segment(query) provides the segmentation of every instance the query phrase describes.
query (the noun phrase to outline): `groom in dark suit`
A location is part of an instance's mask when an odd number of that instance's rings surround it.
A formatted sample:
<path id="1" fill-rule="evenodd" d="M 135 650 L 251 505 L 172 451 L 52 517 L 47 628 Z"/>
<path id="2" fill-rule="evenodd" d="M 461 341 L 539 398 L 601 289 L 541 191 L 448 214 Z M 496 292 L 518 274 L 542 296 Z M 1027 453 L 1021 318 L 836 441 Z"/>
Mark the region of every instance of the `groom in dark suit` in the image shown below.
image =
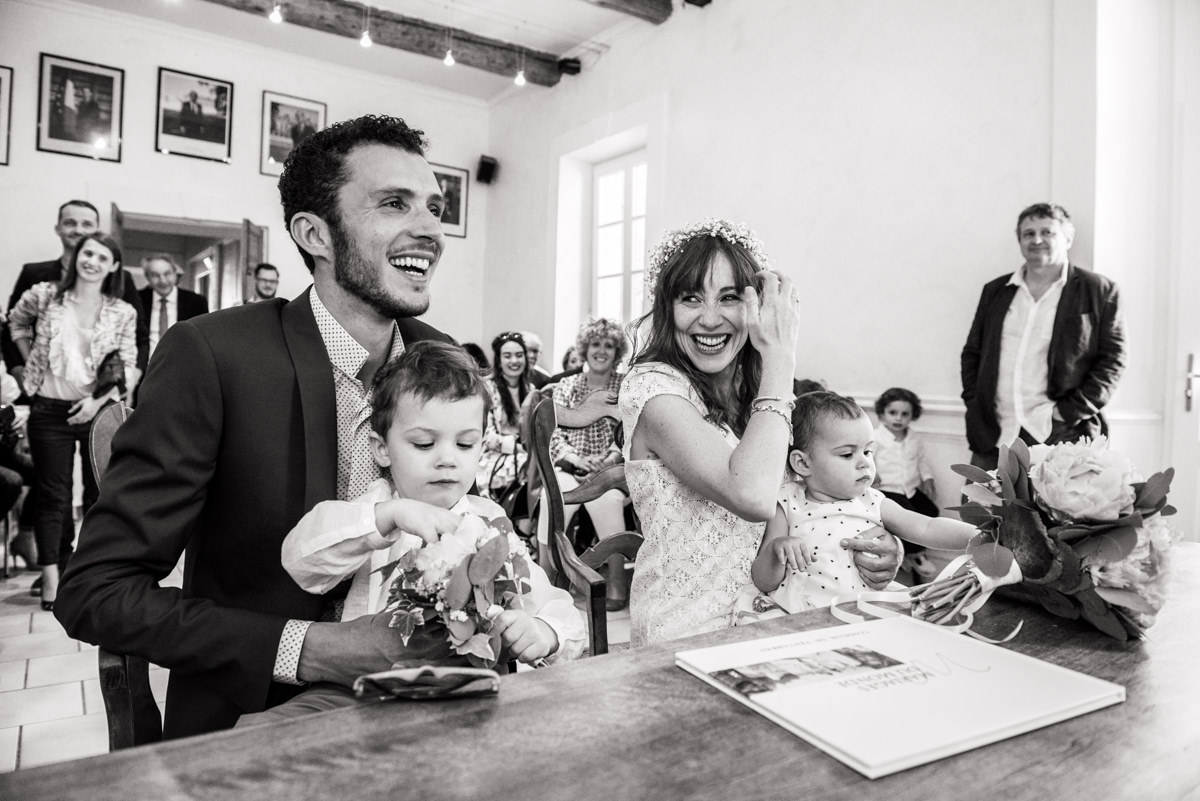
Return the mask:
<path id="1" fill-rule="evenodd" d="M 352 498 L 380 474 L 368 447 L 372 379 L 379 368 L 415 340 L 449 338 L 413 317 L 424 313 L 444 242 L 440 220 L 444 200 L 424 153 L 424 136 L 397 118 L 368 116 L 330 126 L 292 150 L 279 183 L 286 225 L 313 277 L 313 285 L 293 301 L 275 298 L 178 322 L 165 333 L 142 385 L 142 403 L 114 437 L 112 458 L 59 591 L 54 613 L 72 636 L 116 652 L 140 655 L 170 670 L 163 736 L 178 737 L 231 727 L 244 713 L 261 711 L 293 696 L 305 682 L 332 682 L 348 687 L 358 675 L 388 668 L 407 654 L 388 613 L 332 624 L 332 598 L 307 594 L 281 568 L 280 544 L 293 525 L 320 500 Z M 183 590 L 158 586 L 187 549 Z"/>

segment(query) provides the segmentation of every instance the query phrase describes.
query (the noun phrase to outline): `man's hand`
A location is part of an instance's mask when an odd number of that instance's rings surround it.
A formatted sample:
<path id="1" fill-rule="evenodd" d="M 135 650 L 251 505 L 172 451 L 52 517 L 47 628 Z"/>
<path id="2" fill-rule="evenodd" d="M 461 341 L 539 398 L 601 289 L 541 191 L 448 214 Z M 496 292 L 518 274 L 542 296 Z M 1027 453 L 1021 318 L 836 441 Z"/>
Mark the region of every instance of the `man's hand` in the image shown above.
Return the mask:
<path id="1" fill-rule="evenodd" d="M 841 540 L 841 546 L 854 552 L 854 562 L 864 582 L 873 590 L 882 590 L 894 579 L 903 558 L 903 550 L 898 540 L 881 527 L 874 527 L 852 538 Z"/>
<path id="2" fill-rule="evenodd" d="M 386 537 L 398 530 L 416 535 L 427 543 L 437 543 L 442 535 L 455 532 L 463 519 L 460 515 L 424 502 L 408 499 L 393 499 L 375 504 L 376 529 Z"/>
<path id="3" fill-rule="evenodd" d="M 308 627 L 297 668 L 297 678 L 309 682 L 327 681 L 350 687 L 358 676 L 399 667 L 412 667 L 443 662 L 451 655 L 445 633 L 440 627 L 432 627 L 434 632 L 425 632 L 426 627 L 418 627 L 406 646 L 402 641 L 398 629 L 389 627 L 392 612 L 382 612 L 341 623 L 313 623 Z"/>
<path id="4" fill-rule="evenodd" d="M 526 664 L 530 664 L 555 652 L 558 647 L 557 635 L 549 625 L 523 611 L 510 609 L 502 612 L 492 620 L 494 630 L 499 632 L 505 648 L 512 657 Z"/>

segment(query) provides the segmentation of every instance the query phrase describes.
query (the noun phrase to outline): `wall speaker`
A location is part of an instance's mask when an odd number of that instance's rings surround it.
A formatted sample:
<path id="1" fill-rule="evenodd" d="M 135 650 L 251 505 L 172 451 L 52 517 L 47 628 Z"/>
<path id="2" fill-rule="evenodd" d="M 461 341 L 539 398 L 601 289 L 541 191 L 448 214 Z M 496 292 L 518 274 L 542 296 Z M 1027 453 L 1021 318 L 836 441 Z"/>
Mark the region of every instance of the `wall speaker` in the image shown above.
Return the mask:
<path id="1" fill-rule="evenodd" d="M 499 166 L 497 160 L 491 157 L 485 155 L 480 157 L 479 163 L 477 168 L 476 177 L 477 181 L 482 184 L 490 184 L 496 177 Z"/>

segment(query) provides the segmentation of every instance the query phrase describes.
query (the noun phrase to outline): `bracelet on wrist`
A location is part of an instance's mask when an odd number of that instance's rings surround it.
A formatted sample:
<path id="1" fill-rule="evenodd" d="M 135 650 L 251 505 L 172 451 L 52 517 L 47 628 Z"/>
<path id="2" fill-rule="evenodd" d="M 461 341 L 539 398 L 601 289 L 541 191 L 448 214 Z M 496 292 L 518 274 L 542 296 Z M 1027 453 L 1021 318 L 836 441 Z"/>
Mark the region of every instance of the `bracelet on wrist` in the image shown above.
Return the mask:
<path id="1" fill-rule="evenodd" d="M 769 401 L 755 401 L 751 407 L 751 415 L 761 412 L 770 412 L 776 415 L 786 423 L 788 430 L 788 441 L 790 446 L 792 442 L 792 423 L 790 410 L 782 405 Z"/>
<path id="2" fill-rule="evenodd" d="M 795 396 L 791 396 L 786 398 L 778 396 L 758 396 L 752 401 L 752 405 L 762 402 L 776 402 L 785 405 L 789 411 L 795 407 Z"/>

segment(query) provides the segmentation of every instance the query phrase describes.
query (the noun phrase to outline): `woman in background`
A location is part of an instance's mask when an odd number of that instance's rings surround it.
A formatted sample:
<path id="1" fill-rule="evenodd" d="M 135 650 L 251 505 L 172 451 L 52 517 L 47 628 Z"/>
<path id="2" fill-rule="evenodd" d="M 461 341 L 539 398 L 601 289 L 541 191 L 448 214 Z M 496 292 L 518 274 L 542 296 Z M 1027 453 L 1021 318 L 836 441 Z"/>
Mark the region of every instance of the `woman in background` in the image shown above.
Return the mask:
<path id="1" fill-rule="evenodd" d="M 501 503 L 504 491 L 519 480 L 518 468 L 523 468 L 526 462 L 525 446 L 520 440 L 519 416 L 521 408 L 531 390 L 527 353 L 523 336 L 516 332 L 503 332 L 492 340 L 493 357 L 492 374 L 486 381 L 491 402 L 484 434 L 484 444 L 477 484 L 480 493 Z"/>
<path id="2" fill-rule="evenodd" d="M 627 352 L 627 343 L 620 326 L 614 321 L 602 318 L 581 325 L 574 349 L 585 358 L 583 371 L 564 378 L 554 386 L 553 399 L 556 405 L 568 409 L 576 408 L 595 392 L 605 393 L 612 404 L 617 400 L 621 378 L 616 369 Z M 613 417 L 603 417 L 581 428 L 556 427 L 551 439 L 550 451 L 560 489 L 566 493 L 598 471 L 622 461 L 620 450 L 615 443 L 615 433 L 618 423 Z M 598 539 L 602 540 L 625 529 L 625 495 L 619 490 L 613 489 L 585 505 Z M 607 565 L 606 606 L 610 612 L 623 609 L 628 601 L 624 556 L 613 555 Z M 539 525 L 539 542 L 544 545 L 548 539 L 548 520 L 544 504 Z M 568 525 L 578 509 L 578 505 L 569 505 L 564 508 Z M 618 413 L 614 404 L 612 414 Z"/>
<path id="3" fill-rule="evenodd" d="M 23 382 L 26 394 L 32 399 L 27 435 L 35 469 L 38 504 L 34 525 L 38 548 L 38 563 L 42 570 L 42 608 L 52 610 L 57 594 L 60 573 L 73 551 L 73 469 L 76 444 L 81 450 L 84 513 L 98 497 L 97 481 L 92 471 L 88 436 L 92 419 L 104 405 L 121 397 L 116 386 L 97 392 L 97 372 L 110 354 L 117 352 L 130 386 L 137 384 L 135 328 L 137 312 L 122 299 L 123 277 L 119 244 L 105 232 L 95 232 L 83 238 L 77 245 L 62 282 L 38 284 L 26 291 L 9 313 L 9 326 L 15 345 L 26 360 Z"/>

